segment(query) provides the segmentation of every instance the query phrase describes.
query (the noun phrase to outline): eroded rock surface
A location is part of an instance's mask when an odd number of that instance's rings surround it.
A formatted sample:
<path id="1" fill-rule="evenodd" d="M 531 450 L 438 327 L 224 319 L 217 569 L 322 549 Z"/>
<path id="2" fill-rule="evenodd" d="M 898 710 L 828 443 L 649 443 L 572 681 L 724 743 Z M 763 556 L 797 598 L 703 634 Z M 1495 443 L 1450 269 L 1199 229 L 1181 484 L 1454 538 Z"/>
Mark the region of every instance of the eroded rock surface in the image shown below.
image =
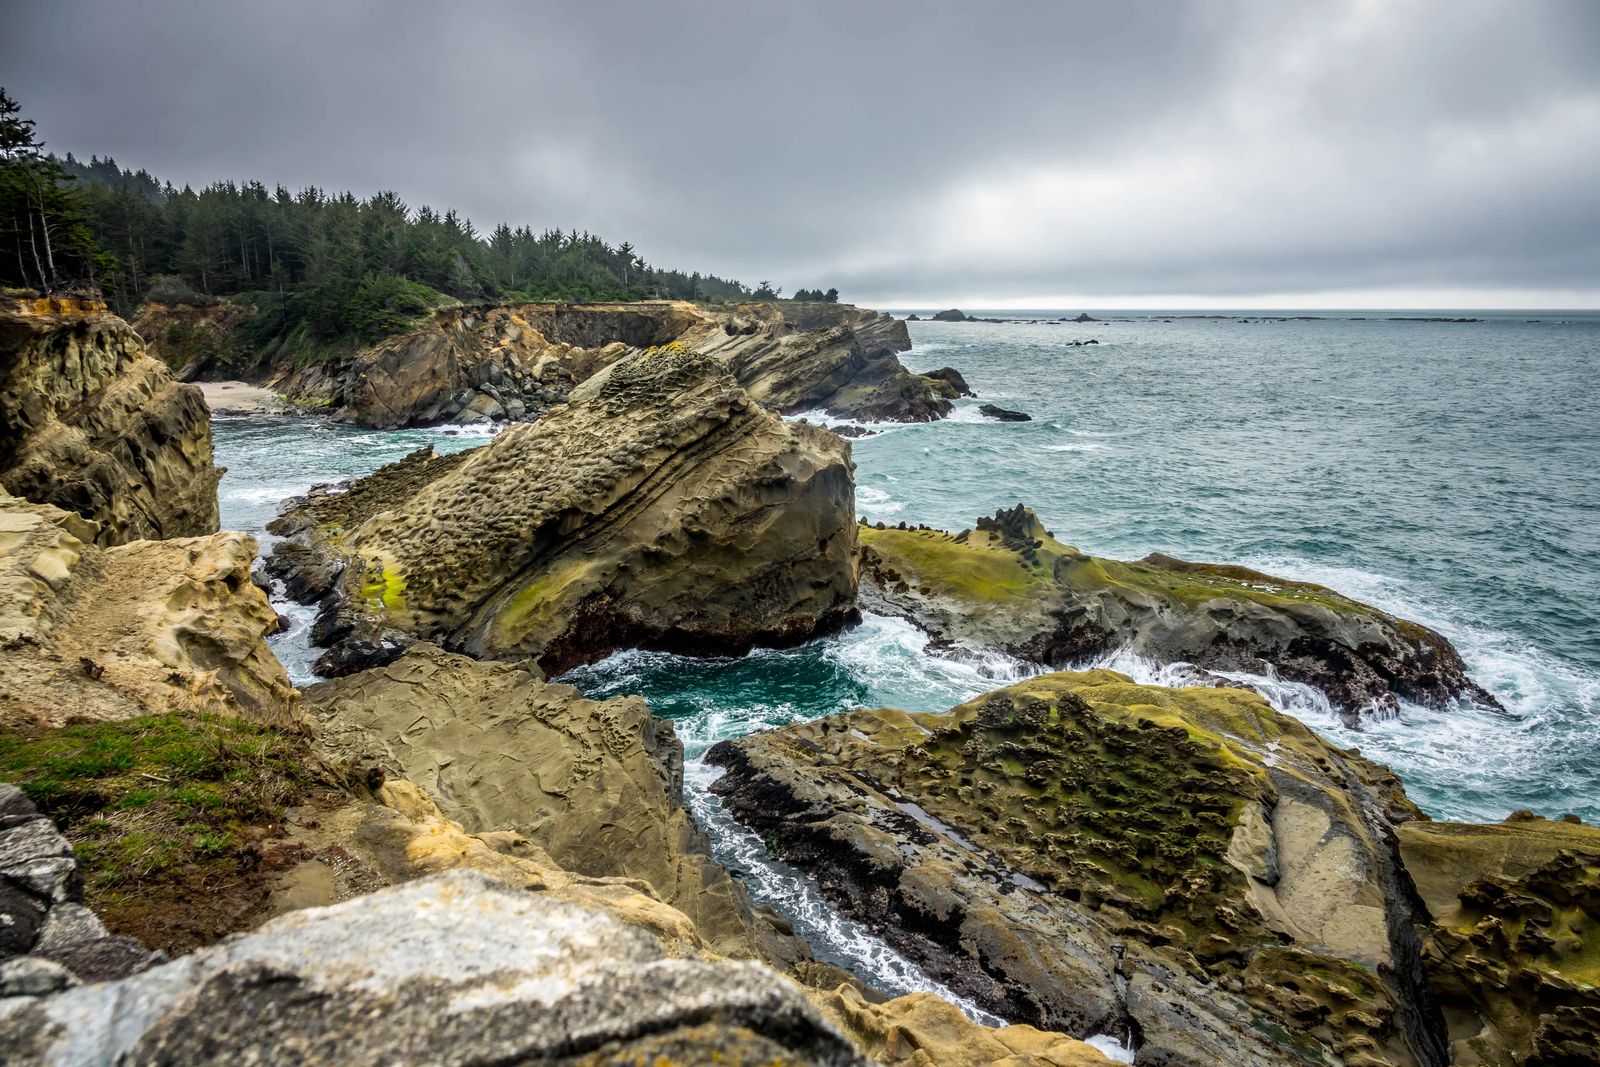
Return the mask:
<path id="1" fill-rule="evenodd" d="M 712 357 L 664 349 L 632 356 L 595 374 L 544 419 L 508 429 L 487 446 L 446 458 L 422 453 L 353 483 L 346 492 L 321 493 L 292 504 L 271 529 L 295 538 L 275 551 L 270 567 L 302 599 L 328 599 L 322 642 L 421 638 L 478 656 L 534 659 L 551 675 L 622 648 L 644 647 L 691 654 L 738 653 L 757 645 L 787 645 L 836 629 L 855 616 L 853 468 L 847 443 L 819 428 L 785 422 L 756 404 Z"/>
<path id="2" fill-rule="evenodd" d="M 726 956 L 753 954 L 749 909 L 739 888 L 706 854 L 704 838 L 682 804 L 682 749 L 670 722 L 655 717 L 637 696 L 597 702 L 513 665 L 479 662 L 429 646 L 418 646 L 388 666 L 311 687 L 306 694 L 306 710 L 319 725 L 319 743 L 344 758 L 379 763 L 389 774 L 421 784 L 438 798 L 445 814 L 473 833 L 514 830 L 543 849 L 567 870 L 590 877 L 629 877 L 649 883 L 660 898 L 688 915 L 710 945 Z"/>
<path id="3" fill-rule="evenodd" d="M 1448 1024 L 1453 1064 L 1577 1064 L 1592 1060 L 1600 1046 L 1600 828 L 1570 822 L 1516 817 L 1500 825 L 1412 822 L 1399 828 L 1400 853 L 1431 918 L 1424 945 L 1424 962 Z"/>
<path id="4" fill-rule="evenodd" d="M 941 640 L 960 646 L 996 648 L 1023 659 L 1053 667 L 1078 666 L 1123 649 L 1163 664 L 1187 663 L 1203 671 L 1240 671 L 1269 674 L 1320 688 L 1352 722 L 1368 707 L 1394 708 L 1401 699 L 1443 708 L 1461 697 L 1497 707 L 1494 697 L 1472 682 L 1456 649 L 1440 634 L 1313 584 L 1279 579 L 1241 567 L 1190 563 L 1155 554 L 1132 564 L 1092 557 L 1054 539 L 1031 511 L 1019 505 L 956 535 L 928 529 L 861 528 L 861 603 L 869 609 L 910 619 Z"/>
<path id="5" fill-rule="evenodd" d="M 239 715 L 263 722 L 290 723 L 298 717 L 298 696 L 264 638 L 278 623 L 267 598 L 249 579 L 257 543 L 238 532 L 98 547 L 96 525 L 60 508 L 27 503 L 0 491 L 0 725 L 53 726 L 75 719 L 98 721 L 179 710 Z"/>
<path id="6" fill-rule="evenodd" d="M 457 870 L 325 908 L 305 910 L 276 919 L 256 931 L 115 983 L 81 987 L 46 998 L 14 998 L 0 1003 L 0 1044 L 17 1064 L 272 1062 L 346 1065 L 407 1063 L 600 1065 L 666 1062 L 849 1065 L 864 1063 L 846 1039 L 821 1019 L 798 988 L 759 964 L 667 956 L 658 940 L 603 913 Z"/>
<path id="7" fill-rule="evenodd" d="M 1393 826 L 1418 816 L 1388 771 L 1328 746 L 1303 726 L 1242 690 L 1146 688 L 1110 671 L 1041 675 L 939 715 L 862 711 L 720 743 L 709 757 L 729 770 L 714 786 L 737 818 L 763 835 L 781 856 L 812 872 L 837 905 L 875 928 L 942 982 L 1008 1020 L 1072 1034 L 1135 1034 L 1139 1063 L 1181 1065 L 1331 1063 L 1412 1065 L 1441 1063 L 1442 1027 L 1414 982 L 1420 959 L 1390 840 Z"/>
<path id="8" fill-rule="evenodd" d="M 211 533 L 218 529 L 217 483 L 221 475 L 213 463 L 209 416 L 199 389 L 178 383 L 164 365 L 148 355 L 139 335 L 97 301 L 8 299 L 0 302 L 0 485 L 17 496 L 67 509 L 97 523 L 96 542 L 101 545 Z"/>
<path id="9" fill-rule="evenodd" d="M 253 311 L 228 302 L 204 305 L 148 304 L 135 321 L 156 351 L 186 378 L 240 377 L 269 382 L 305 407 L 335 412 L 344 418 L 382 428 L 453 422 L 514 421 L 536 417 L 566 399 L 575 385 L 622 358 L 665 345 L 715 356 L 761 404 L 784 413 L 821 409 L 836 417 L 883 421 L 929 421 L 951 411 L 949 385 L 908 373 L 897 356 L 912 347 L 903 322 L 871 310 L 830 303 L 756 303 L 713 309 L 687 302 L 643 301 L 628 303 L 566 304 L 549 303 L 442 307 L 410 329 L 359 351 L 306 364 L 264 362 L 240 336 Z"/>

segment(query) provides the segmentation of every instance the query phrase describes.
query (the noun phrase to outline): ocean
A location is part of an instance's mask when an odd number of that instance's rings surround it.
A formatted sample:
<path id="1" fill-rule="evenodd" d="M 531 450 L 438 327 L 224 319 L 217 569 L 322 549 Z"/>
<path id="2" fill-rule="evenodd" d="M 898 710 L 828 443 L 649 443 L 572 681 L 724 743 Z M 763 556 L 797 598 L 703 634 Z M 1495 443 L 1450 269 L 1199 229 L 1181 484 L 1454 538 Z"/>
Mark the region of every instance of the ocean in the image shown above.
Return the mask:
<path id="1" fill-rule="evenodd" d="M 1348 729 L 1314 690 L 1255 678 L 1276 705 L 1331 738 L 1395 769 L 1418 805 L 1437 819 L 1498 820 L 1517 808 L 1600 820 L 1600 312 L 1111 312 L 1090 323 L 1055 322 L 1067 312 L 971 311 L 1017 322 L 909 323 L 914 349 L 901 358 L 913 371 L 955 366 L 979 395 L 936 424 L 868 426 L 876 435 L 853 442 L 860 516 L 957 530 L 1019 501 L 1034 508 L 1057 538 L 1094 554 L 1133 560 L 1155 550 L 1190 560 L 1238 563 L 1284 577 L 1314 581 L 1444 632 L 1506 709 L 1402 707 L 1398 715 Z M 931 655 L 908 623 L 870 616 L 855 630 L 797 648 L 711 661 L 629 651 L 563 677 L 593 697 L 639 692 L 676 725 L 689 757 L 689 800 L 721 859 L 744 878 L 754 897 L 789 915 L 819 951 L 892 992 L 935 987 L 874 936 L 829 909 L 805 876 L 769 859 L 759 842 L 730 822 L 704 788 L 715 773 L 696 758 L 718 739 L 865 705 L 938 711 L 1025 675 L 1029 668 L 997 656 L 954 659 Z M 283 497 L 374 469 L 425 443 L 452 450 L 484 442 L 485 431 L 462 428 L 377 432 L 307 417 L 219 417 L 214 424 L 224 526 L 260 533 Z M 280 607 L 296 624 L 273 642 L 299 684 L 311 681 L 306 609 Z M 1156 684 L 1171 674 L 1123 655 L 1104 663 Z M 978 415 L 980 402 L 1028 412 L 1034 421 L 1003 424 Z"/>

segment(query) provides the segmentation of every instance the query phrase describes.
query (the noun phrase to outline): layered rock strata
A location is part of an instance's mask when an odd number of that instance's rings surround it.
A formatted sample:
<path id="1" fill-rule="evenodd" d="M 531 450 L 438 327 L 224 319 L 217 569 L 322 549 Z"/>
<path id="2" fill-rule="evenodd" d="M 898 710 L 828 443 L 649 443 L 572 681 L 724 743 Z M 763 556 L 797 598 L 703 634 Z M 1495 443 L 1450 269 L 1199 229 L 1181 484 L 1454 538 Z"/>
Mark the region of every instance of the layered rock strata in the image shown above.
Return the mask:
<path id="1" fill-rule="evenodd" d="M 235 532 L 99 547 L 97 525 L 56 507 L 28 503 L 0 492 L 0 726 L 52 726 L 75 720 L 101 721 L 176 710 L 238 715 L 262 722 L 288 724 L 298 718 L 298 696 L 264 638 L 278 623 L 264 593 L 249 578 L 257 544 L 249 536 Z"/>
<path id="2" fill-rule="evenodd" d="M 1442 1027 L 1427 997 L 1413 983 L 1421 961 L 1391 839 L 1394 825 L 1417 817 L 1392 774 L 1332 747 L 1252 694 L 1239 690 L 1146 688 L 1110 671 L 1045 675 L 993 693 L 941 715 L 867 710 L 720 743 L 709 757 L 729 770 L 714 786 L 737 819 L 761 833 L 780 856 L 814 873 L 826 893 L 848 913 L 870 924 L 932 975 L 1005 1019 L 1072 1034 L 1133 1034 L 1140 1064 L 1438 1064 Z"/>
<path id="3" fill-rule="evenodd" d="M 912 620 L 940 641 L 957 646 L 998 649 L 1019 658 L 1052 667 L 1078 666 L 1124 649 L 1162 664 L 1186 663 L 1203 671 L 1251 672 L 1308 684 L 1321 690 L 1351 722 L 1370 708 L 1394 709 L 1401 699 L 1441 708 L 1463 698 L 1498 707 L 1493 697 L 1469 679 L 1460 655 L 1443 635 L 1313 584 L 1279 579 L 1241 567 L 1190 563 L 1157 554 L 1131 564 L 1089 556 L 1054 539 L 1031 511 L 1018 505 L 955 535 L 935 530 L 863 527 L 860 533 L 862 607 Z"/>
<path id="4" fill-rule="evenodd" d="M 276 549 L 269 567 L 301 599 L 325 601 L 319 635 L 325 643 L 425 639 L 477 656 L 534 659 L 551 675 L 622 648 L 642 647 L 694 654 L 742 652 L 753 646 L 791 644 L 837 628 L 855 616 L 855 543 L 851 462 L 847 443 L 817 427 L 786 423 L 754 403 L 718 362 L 707 356 L 664 349 L 629 357 L 595 374 L 543 420 L 507 429 L 488 446 L 447 458 L 421 454 L 334 491 L 293 502 L 270 529 L 292 539 Z"/>
<path id="5" fill-rule="evenodd" d="M 535 417 L 567 399 L 572 387 L 625 356 L 667 346 L 715 356 L 760 403 L 785 414 L 818 409 L 837 417 L 884 421 L 929 421 L 949 413 L 949 384 L 908 373 L 897 357 L 912 346 L 903 323 L 887 315 L 847 305 L 819 303 L 754 303 L 716 310 L 686 302 L 646 301 L 627 303 L 454 306 L 439 309 L 411 329 L 348 355 L 306 363 L 256 364 L 238 333 L 250 314 L 232 305 L 149 305 L 136 321 L 154 349 L 187 376 L 264 378 L 303 405 L 335 412 L 341 417 L 380 428 L 455 422 L 518 420 Z"/>
<path id="6" fill-rule="evenodd" d="M 0 485 L 17 496 L 67 509 L 97 523 L 97 544 L 208 534 L 218 529 L 217 485 L 220 475 L 213 462 L 209 415 L 199 389 L 178 383 L 164 365 L 148 355 L 140 336 L 97 301 L 54 299 L 11 299 L 0 302 Z"/>

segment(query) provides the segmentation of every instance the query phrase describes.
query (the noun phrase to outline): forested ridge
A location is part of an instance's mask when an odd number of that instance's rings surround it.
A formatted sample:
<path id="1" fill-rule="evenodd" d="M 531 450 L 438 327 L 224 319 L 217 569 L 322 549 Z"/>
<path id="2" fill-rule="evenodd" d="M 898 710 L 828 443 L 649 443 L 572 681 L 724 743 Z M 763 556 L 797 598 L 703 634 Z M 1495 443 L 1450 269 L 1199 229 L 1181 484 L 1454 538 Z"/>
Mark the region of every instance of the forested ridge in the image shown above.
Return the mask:
<path id="1" fill-rule="evenodd" d="M 253 317 L 254 344 L 299 348 L 381 338 L 437 305 L 451 302 L 580 301 L 668 298 L 718 302 L 782 297 L 768 281 L 752 289 L 736 280 L 653 266 L 628 241 L 614 245 L 589 232 L 500 224 L 485 234 L 455 211 L 410 206 L 394 191 L 363 198 L 309 186 L 295 191 L 257 181 L 220 181 L 197 190 L 163 181 L 146 171 L 121 168 L 112 158 L 49 155 L 15 102 L 0 92 L 0 281 L 38 291 L 95 287 L 124 316 L 147 300 L 203 302 L 227 297 L 266 313 Z M 837 300 L 837 290 L 801 290 L 795 299 Z"/>

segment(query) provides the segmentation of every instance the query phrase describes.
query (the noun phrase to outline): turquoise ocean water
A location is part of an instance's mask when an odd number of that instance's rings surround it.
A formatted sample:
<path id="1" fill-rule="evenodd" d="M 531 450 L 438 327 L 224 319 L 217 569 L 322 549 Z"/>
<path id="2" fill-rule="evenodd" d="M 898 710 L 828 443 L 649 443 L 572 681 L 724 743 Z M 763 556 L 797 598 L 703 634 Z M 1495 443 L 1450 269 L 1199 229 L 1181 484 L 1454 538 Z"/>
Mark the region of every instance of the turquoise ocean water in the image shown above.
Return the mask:
<path id="1" fill-rule="evenodd" d="M 1287 577 L 1316 581 L 1441 630 L 1459 646 L 1475 678 L 1499 697 L 1507 710 L 1412 708 L 1354 731 L 1344 727 L 1316 693 L 1288 684 L 1268 688 L 1272 700 L 1333 739 L 1394 767 L 1419 805 L 1438 818 L 1499 819 L 1518 807 L 1600 821 L 1600 312 L 1324 312 L 1194 318 L 1149 312 L 1097 313 L 1097 323 L 1043 322 L 1046 313 L 994 312 L 1026 323 L 910 323 L 915 349 L 902 358 L 915 371 L 954 365 L 980 395 L 941 423 L 888 427 L 855 443 L 858 512 L 869 519 L 963 529 L 977 516 L 1021 501 L 1034 508 L 1057 537 L 1095 554 L 1132 559 L 1156 550 L 1191 559 L 1240 563 Z M 717 739 L 864 705 L 939 710 L 1020 676 L 1025 668 L 999 658 L 955 660 L 925 654 L 919 634 L 904 622 L 870 617 L 856 630 L 795 649 L 706 662 L 642 652 L 620 654 L 565 678 L 594 696 L 642 692 L 657 713 L 675 719 L 690 756 L 691 801 L 724 862 L 745 875 L 755 895 L 789 913 L 820 950 L 893 990 L 928 987 L 910 964 L 820 903 L 806 878 L 766 859 L 759 843 L 730 824 L 703 789 L 713 773 L 693 759 Z M 283 497 L 373 469 L 426 442 L 451 449 L 482 443 L 484 435 L 449 428 L 381 433 L 304 418 L 220 417 L 215 425 L 224 525 L 259 532 Z M 275 642 L 298 682 L 310 681 L 304 610 L 294 609 L 295 629 Z M 976 414 L 981 401 L 1030 412 L 1032 423 L 995 423 Z M 1111 664 L 1153 683 L 1167 676 L 1152 665 L 1121 657 Z M 1474 316 L 1470 324 L 1415 321 L 1431 315 Z"/>

